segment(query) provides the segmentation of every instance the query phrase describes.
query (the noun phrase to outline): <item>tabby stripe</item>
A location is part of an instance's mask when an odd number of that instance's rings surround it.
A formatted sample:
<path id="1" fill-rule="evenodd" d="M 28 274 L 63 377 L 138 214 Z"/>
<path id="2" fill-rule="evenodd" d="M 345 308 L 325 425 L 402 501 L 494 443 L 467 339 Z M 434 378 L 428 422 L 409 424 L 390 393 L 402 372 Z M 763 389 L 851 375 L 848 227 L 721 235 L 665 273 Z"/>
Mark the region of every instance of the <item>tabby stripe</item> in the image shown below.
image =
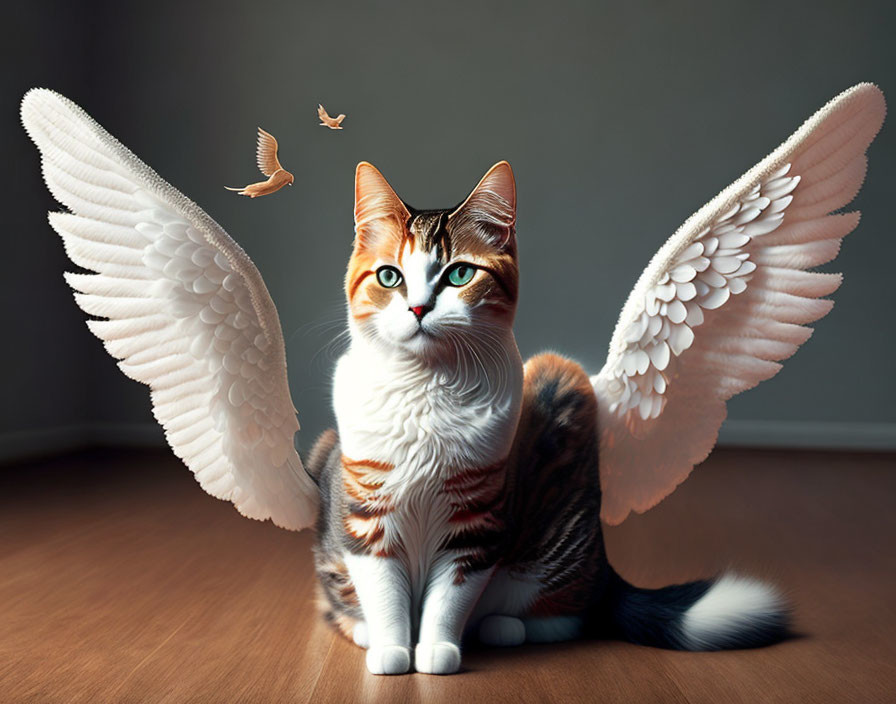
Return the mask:
<path id="1" fill-rule="evenodd" d="M 375 272 L 372 270 L 367 270 L 356 276 L 352 282 L 349 291 L 349 302 L 351 303 L 357 290 L 362 282 L 368 277 Z"/>
<path id="2" fill-rule="evenodd" d="M 480 484 L 487 480 L 499 479 L 503 477 L 503 473 L 496 471 L 504 468 L 505 459 L 490 465 L 483 467 L 465 469 L 460 471 L 445 481 L 444 486 L 445 490 L 452 492 L 465 492 L 477 484 Z"/>
<path id="3" fill-rule="evenodd" d="M 468 511 L 461 511 L 454 514 L 449 520 L 452 533 L 475 533 L 479 534 L 489 530 L 499 530 L 502 525 L 492 511 L 484 511 L 480 512 Z"/>
<path id="4" fill-rule="evenodd" d="M 384 516 L 392 512 L 393 508 L 388 502 L 383 502 L 378 505 L 373 506 L 355 503 L 349 505 L 348 510 L 351 515 L 362 520 L 367 520 Z M 372 497 L 368 500 L 371 504 L 376 502 L 376 497 Z"/>
<path id="5" fill-rule="evenodd" d="M 357 502 L 363 503 L 369 500 L 373 491 L 379 490 L 379 485 L 373 485 L 362 482 L 356 477 L 348 473 L 343 473 L 343 487 L 350 498 Z"/>
<path id="6" fill-rule="evenodd" d="M 388 471 L 393 469 L 394 465 L 390 463 L 364 459 L 362 460 L 353 460 L 343 455 L 342 460 L 343 467 L 347 469 L 353 469 L 356 467 L 362 467 L 382 471 Z"/>
<path id="7" fill-rule="evenodd" d="M 483 270 L 490 274 L 504 293 L 506 297 L 514 302 L 515 298 L 501 275 L 493 268 L 477 264 L 478 268 Z"/>
<path id="8" fill-rule="evenodd" d="M 366 547 L 370 547 L 373 544 L 381 540 L 384 536 L 385 530 L 378 519 L 360 519 L 350 516 L 346 518 L 345 525 L 352 536 L 363 541 Z"/>
<path id="9" fill-rule="evenodd" d="M 350 497 L 359 502 L 364 502 L 371 498 L 370 494 L 378 490 L 386 479 L 378 476 L 369 477 L 370 474 L 381 474 L 394 468 L 392 464 L 370 460 L 351 460 L 343 455 L 342 459 L 343 471 L 343 485 Z"/>
<path id="10" fill-rule="evenodd" d="M 468 468 L 460 471 L 445 481 L 443 486 L 446 493 L 453 497 L 451 501 L 452 514 L 449 520 L 451 532 L 454 536 L 467 533 L 480 533 L 501 529 L 501 523 L 496 516 L 496 511 L 500 505 L 502 494 L 501 489 L 503 485 L 505 460 L 501 460 L 488 466 Z"/>

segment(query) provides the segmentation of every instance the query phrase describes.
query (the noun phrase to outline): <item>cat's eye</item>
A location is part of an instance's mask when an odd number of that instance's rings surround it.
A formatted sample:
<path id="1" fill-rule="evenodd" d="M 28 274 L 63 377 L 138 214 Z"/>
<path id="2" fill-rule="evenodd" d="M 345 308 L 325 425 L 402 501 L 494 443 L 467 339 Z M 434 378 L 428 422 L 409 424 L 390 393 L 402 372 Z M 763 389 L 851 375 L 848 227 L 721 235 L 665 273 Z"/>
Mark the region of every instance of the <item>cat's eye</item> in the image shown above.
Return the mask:
<path id="1" fill-rule="evenodd" d="M 463 286 L 470 282 L 475 274 L 476 268 L 468 264 L 456 264 L 449 269 L 446 276 L 447 282 L 451 285 L 457 287 Z"/>
<path id="2" fill-rule="evenodd" d="M 388 288 L 394 288 L 401 284 L 403 278 L 400 272 L 395 267 L 389 266 L 382 266 L 377 270 L 376 275 L 377 279 L 381 286 Z"/>

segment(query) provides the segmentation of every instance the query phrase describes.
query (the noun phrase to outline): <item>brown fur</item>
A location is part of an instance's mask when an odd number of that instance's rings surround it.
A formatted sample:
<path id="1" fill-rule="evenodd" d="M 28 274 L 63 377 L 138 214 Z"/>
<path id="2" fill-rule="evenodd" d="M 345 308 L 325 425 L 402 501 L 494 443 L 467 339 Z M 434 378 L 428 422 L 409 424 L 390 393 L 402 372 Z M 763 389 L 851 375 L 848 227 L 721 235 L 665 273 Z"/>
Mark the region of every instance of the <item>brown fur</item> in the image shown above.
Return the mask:
<path id="1" fill-rule="evenodd" d="M 589 606 L 598 585 L 606 579 L 607 568 L 599 519 L 600 497 L 598 468 L 597 404 L 588 376 L 578 363 L 554 354 L 541 354 L 526 362 L 522 411 L 512 456 L 508 521 L 511 539 L 503 559 L 505 564 L 525 571 L 532 570 L 545 575 L 545 587 L 531 615 L 580 614 Z"/>

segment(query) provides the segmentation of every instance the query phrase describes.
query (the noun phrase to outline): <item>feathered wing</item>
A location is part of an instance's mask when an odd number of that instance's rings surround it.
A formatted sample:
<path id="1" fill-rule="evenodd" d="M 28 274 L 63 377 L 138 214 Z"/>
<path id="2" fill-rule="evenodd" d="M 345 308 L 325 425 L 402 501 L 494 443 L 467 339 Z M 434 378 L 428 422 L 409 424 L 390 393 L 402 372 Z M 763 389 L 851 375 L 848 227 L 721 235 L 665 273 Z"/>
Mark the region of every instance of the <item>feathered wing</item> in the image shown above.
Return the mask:
<path id="1" fill-rule="evenodd" d="M 860 84 L 842 93 L 815 114 L 781 146 L 688 219 L 654 256 L 631 292 L 613 334 L 606 363 L 592 381 L 599 402 L 602 517 L 610 525 L 622 522 L 631 510 L 645 512 L 674 490 L 711 451 L 726 413 L 726 399 L 777 374 L 780 361 L 790 357 L 813 332 L 807 325 L 829 313 L 834 302 L 822 298 L 839 288 L 841 275 L 807 271 L 836 257 L 842 238 L 857 226 L 859 213 L 830 214 L 848 204 L 858 193 L 866 172 L 866 150 L 880 128 L 885 114 L 884 96 L 874 84 Z"/>
<path id="2" fill-rule="evenodd" d="M 318 110 L 318 116 L 321 121 L 326 122 L 332 119 L 327 112 L 323 106 L 319 103 Z"/>
<path id="3" fill-rule="evenodd" d="M 284 343 L 276 309 L 256 267 L 241 248 L 207 214 L 162 179 L 71 101 L 49 90 L 35 89 L 25 95 L 21 109 L 22 123 L 41 153 L 43 174 L 50 192 L 72 212 L 49 213 L 50 224 L 60 235 L 72 262 L 96 274 L 65 274 L 79 306 L 90 315 L 106 319 L 87 321 L 92 332 L 99 337 L 127 376 L 150 386 L 154 413 L 176 455 L 186 463 L 208 494 L 231 501 L 243 515 L 293 529 L 308 527 L 316 517 L 317 488 L 305 472 L 292 440 L 299 427 L 288 389 Z"/>
<path id="4" fill-rule="evenodd" d="M 268 177 L 277 171 L 283 168 L 278 159 L 278 144 L 274 136 L 259 127 L 258 129 L 257 148 L 256 154 L 258 167 L 263 174 Z"/>

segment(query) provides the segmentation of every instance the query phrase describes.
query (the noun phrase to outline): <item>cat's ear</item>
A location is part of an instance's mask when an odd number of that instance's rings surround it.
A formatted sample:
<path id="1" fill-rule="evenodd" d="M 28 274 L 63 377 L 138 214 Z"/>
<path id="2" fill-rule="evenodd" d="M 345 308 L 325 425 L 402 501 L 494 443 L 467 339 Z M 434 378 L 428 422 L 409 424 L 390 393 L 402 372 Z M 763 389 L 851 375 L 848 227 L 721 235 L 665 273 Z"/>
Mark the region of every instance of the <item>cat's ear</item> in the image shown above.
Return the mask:
<path id="1" fill-rule="evenodd" d="M 390 228 L 403 227 L 410 217 L 408 209 L 394 191 L 380 172 L 369 162 L 362 162 L 356 167 L 354 212 L 356 240 L 361 245 L 376 238 L 377 234 L 382 231 L 382 227 Z"/>
<path id="2" fill-rule="evenodd" d="M 516 217 L 516 192 L 515 181 L 512 170 L 508 162 L 502 161 L 492 166 L 463 203 L 449 215 L 449 222 L 458 227 L 471 227 L 497 247 L 506 247 L 514 241 L 514 229 Z"/>

